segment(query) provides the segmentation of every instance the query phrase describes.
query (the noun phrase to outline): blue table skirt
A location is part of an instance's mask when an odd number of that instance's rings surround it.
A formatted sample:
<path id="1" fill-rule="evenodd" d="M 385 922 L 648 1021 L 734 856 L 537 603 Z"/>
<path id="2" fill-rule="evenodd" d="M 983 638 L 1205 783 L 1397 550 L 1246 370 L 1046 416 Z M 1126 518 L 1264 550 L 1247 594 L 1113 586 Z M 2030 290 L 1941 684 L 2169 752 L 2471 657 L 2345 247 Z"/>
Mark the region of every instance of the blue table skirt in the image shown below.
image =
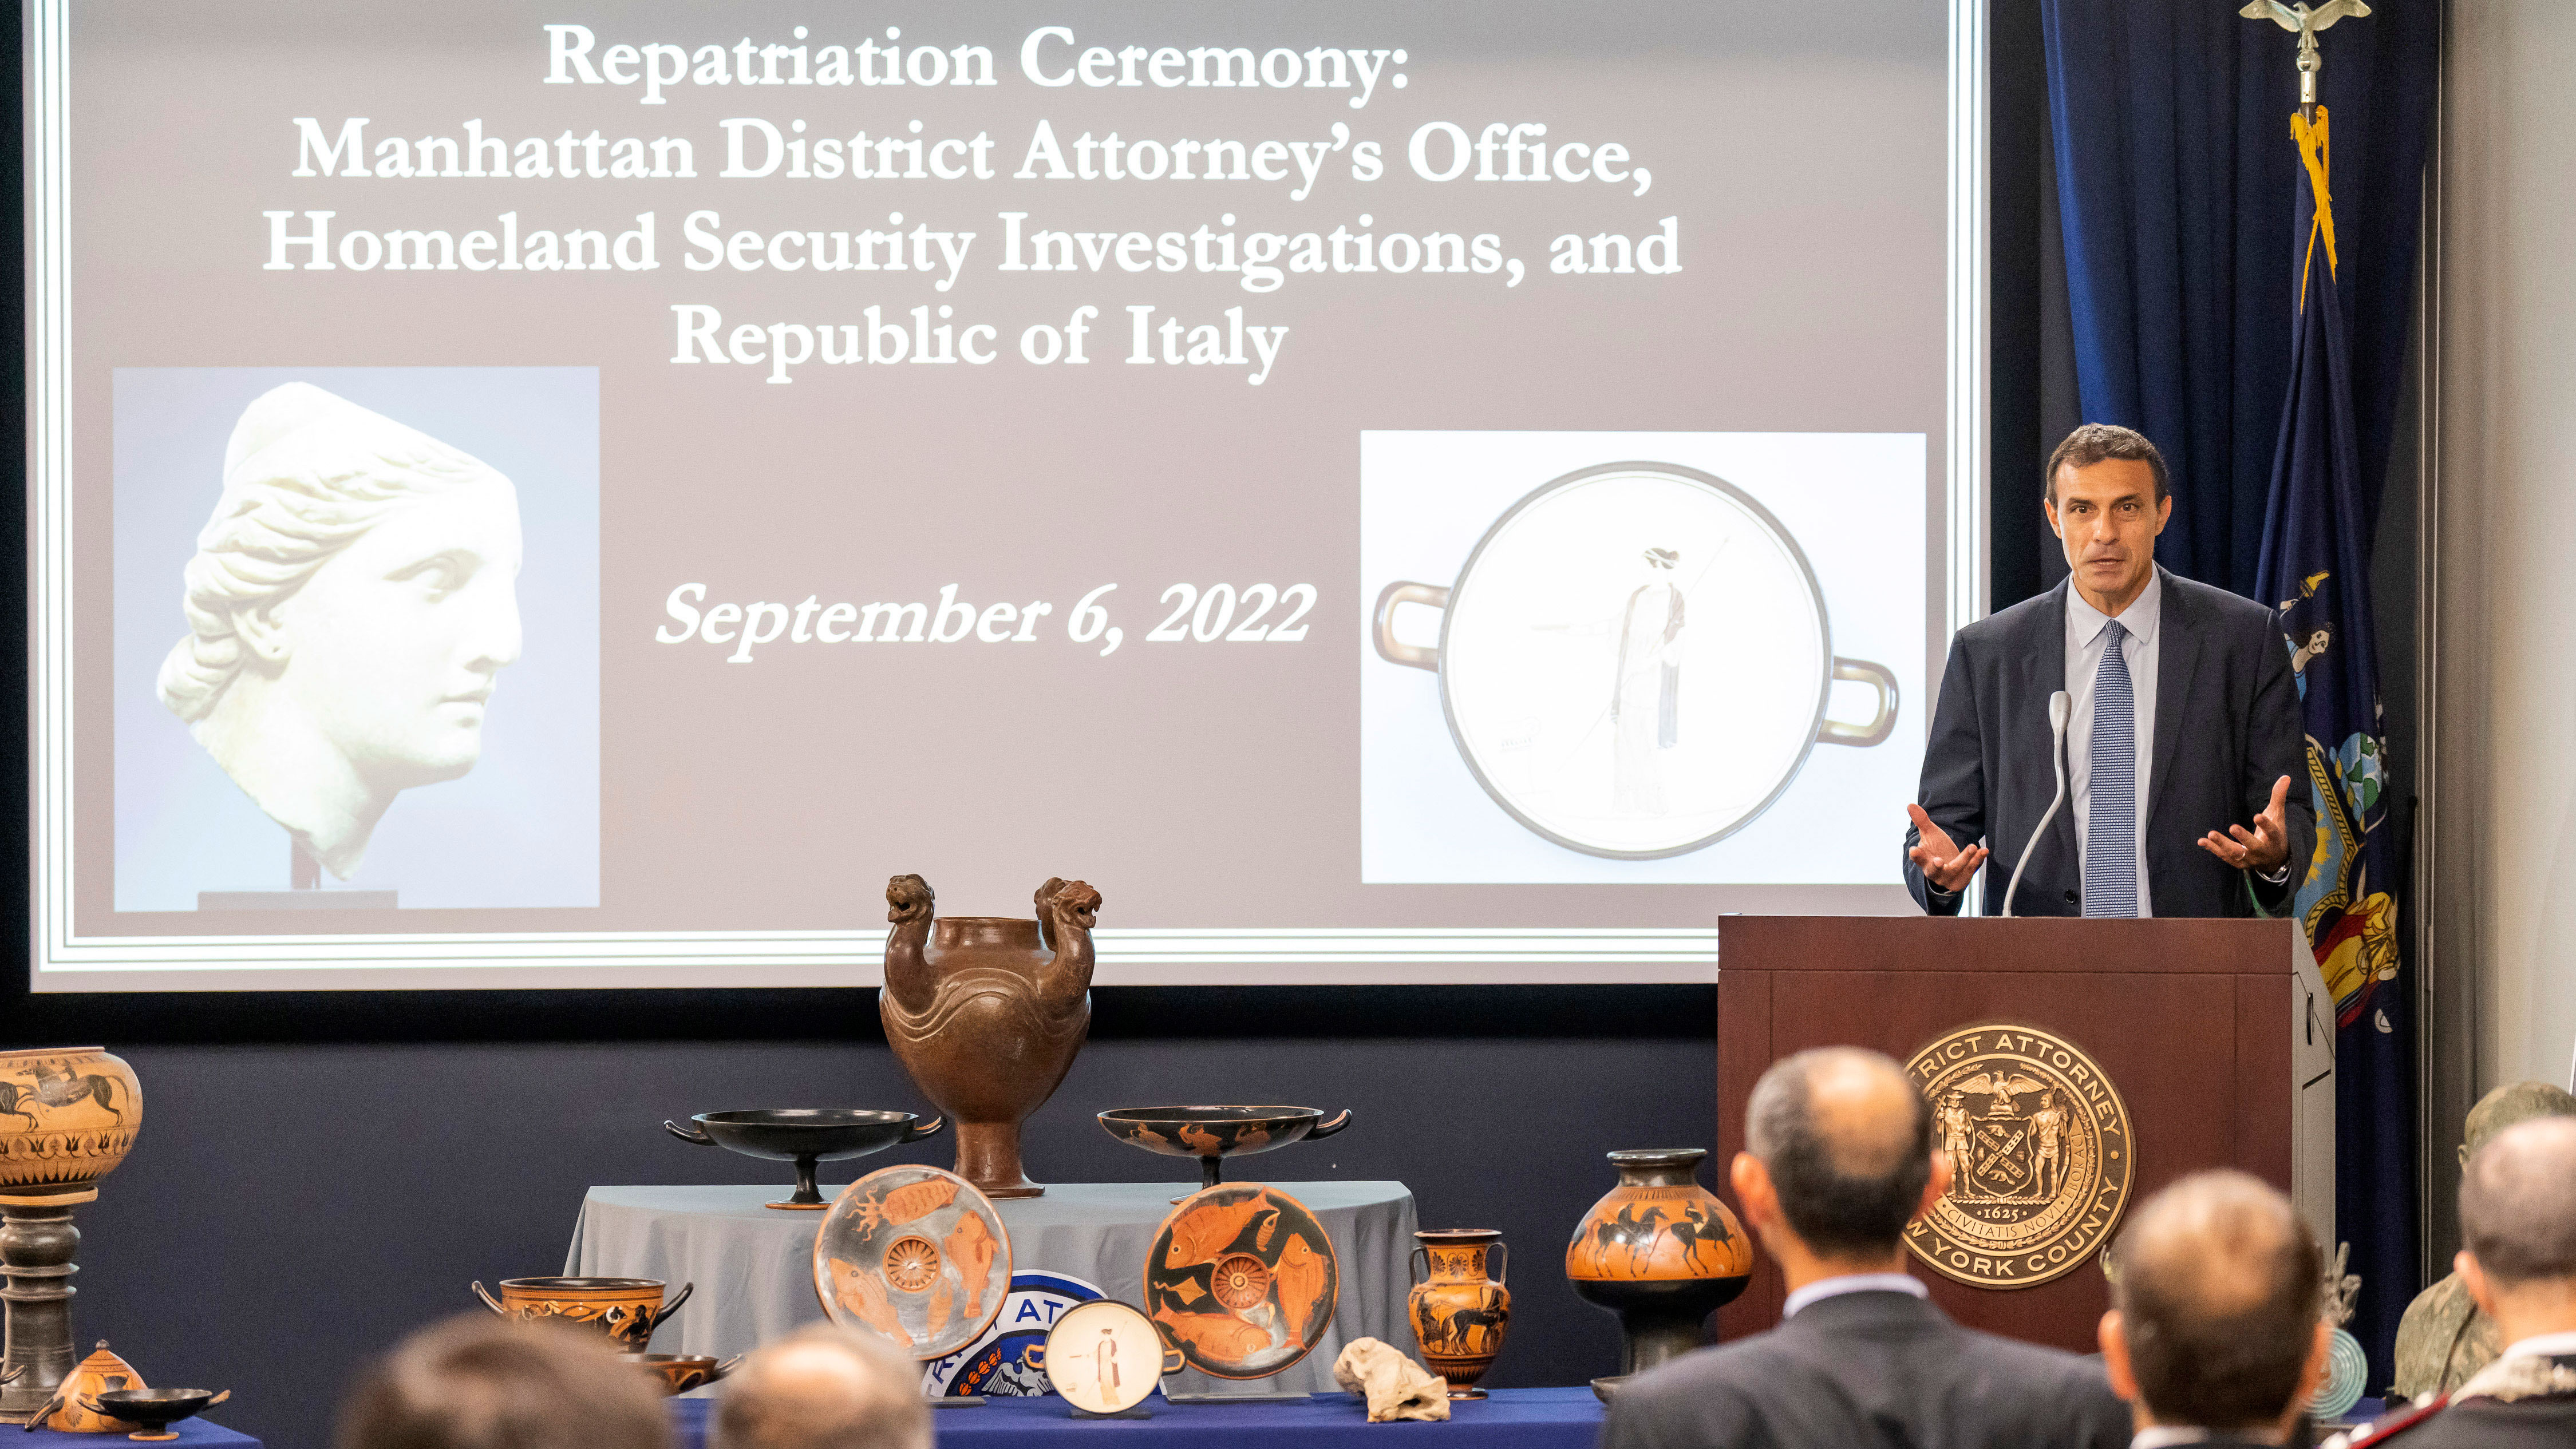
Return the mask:
<path id="1" fill-rule="evenodd" d="M 15 1425 L 0 1425 L 0 1449 L 135 1449 L 124 1434 L 74 1434 L 44 1428 L 27 1433 Z M 259 1440 L 196 1417 L 171 1426 L 178 1437 L 175 1441 L 162 1441 L 156 1449 L 262 1449 Z"/>
<path id="2" fill-rule="evenodd" d="M 944 1449 L 1064 1449 L 1075 1437 L 1116 1436 L 1173 1449 L 1183 1444 L 1222 1440 L 1227 1449 L 1359 1449 L 1415 1437 L 1442 1436 L 1455 1449 L 1594 1449 L 1604 1410 L 1588 1387 L 1495 1390 L 1484 1400 L 1453 1401 L 1450 1422 L 1369 1424 L 1361 1401 L 1347 1394 L 1321 1393 L 1304 1402 L 1225 1405 L 1167 1403 L 1158 1396 L 1141 1406 L 1154 1416 L 1145 1420 L 1075 1420 L 1061 1397 L 991 1398 L 982 1406 L 934 1410 L 933 1424 Z M 678 1449 L 705 1449 L 707 1420 L 714 1400 L 674 1399 L 672 1405 Z"/>

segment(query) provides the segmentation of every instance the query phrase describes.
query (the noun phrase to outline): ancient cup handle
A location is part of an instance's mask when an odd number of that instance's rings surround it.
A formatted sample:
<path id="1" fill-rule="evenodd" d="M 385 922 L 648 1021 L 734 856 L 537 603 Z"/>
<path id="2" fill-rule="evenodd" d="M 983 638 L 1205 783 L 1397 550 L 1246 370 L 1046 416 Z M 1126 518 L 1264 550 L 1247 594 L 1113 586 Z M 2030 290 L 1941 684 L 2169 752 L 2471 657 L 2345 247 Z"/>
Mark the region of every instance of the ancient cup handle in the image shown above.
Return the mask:
<path id="1" fill-rule="evenodd" d="M 1388 585 L 1378 597 L 1372 613 L 1372 632 L 1377 652 L 1389 662 L 1438 672 L 1438 652 L 1436 648 L 1404 644 L 1396 639 L 1393 629 L 1393 617 L 1396 607 L 1409 603 L 1444 609 L 1452 592 L 1448 588 L 1413 582 L 1396 582 Z"/>
<path id="2" fill-rule="evenodd" d="M 1335 1116 L 1319 1123 L 1308 1131 L 1306 1140 L 1313 1141 L 1331 1136 L 1341 1131 L 1350 1124 L 1352 1117 L 1351 1111 L 1346 1109 Z"/>
<path id="3" fill-rule="evenodd" d="M 1868 724 L 1851 724 L 1825 718 L 1816 736 L 1819 743 L 1866 747 L 1883 743 L 1893 732 L 1899 703 L 1898 684 L 1891 670 L 1879 664 L 1838 657 L 1833 660 L 1832 678 L 1837 681 L 1861 682 L 1871 685 L 1878 695 L 1878 708 Z"/>
<path id="4" fill-rule="evenodd" d="M 666 1118 L 664 1126 L 670 1134 L 682 1140 L 698 1145 L 716 1145 L 713 1138 L 701 1130 L 694 1128 L 684 1128 Z"/>
<path id="5" fill-rule="evenodd" d="M 732 1372 L 749 1355 L 747 1351 L 722 1360 L 714 1366 L 709 1375 L 708 1382 L 720 1381 Z"/>
<path id="6" fill-rule="evenodd" d="M 902 1140 L 907 1143 L 922 1140 L 935 1135 L 944 1129 L 946 1125 L 944 1116 L 934 1116 L 926 1121 L 917 1123 L 908 1128 Z"/>
<path id="7" fill-rule="evenodd" d="M 1499 1240 L 1489 1245 L 1486 1257 L 1488 1272 L 1498 1286 L 1506 1284 L 1508 1260 L 1507 1244 Z"/>
<path id="8" fill-rule="evenodd" d="M 1186 1360 L 1179 1349 L 1166 1348 L 1161 1372 L 1165 1375 L 1180 1372 Z"/>
<path id="9" fill-rule="evenodd" d="M 50 1400 L 37 1411 L 23 1428 L 30 1433 L 41 1427 L 62 1408 L 62 1400 L 58 1392 L 56 1397 Z"/>
<path id="10" fill-rule="evenodd" d="M 113 1420 L 119 1417 L 92 1398 L 83 1397 L 76 1400 L 78 1407 L 92 1415 L 104 1419 Z"/>
<path id="11" fill-rule="evenodd" d="M 679 1293 L 664 1302 L 658 1310 L 650 1312 L 648 1321 L 657 1328 L 678 1311 L 694 1291 L 694 1281 L 685 1283 Z"/>
<path id="12" fill-rule="evenodd" d="M 214 1398 L 210 1399 L 205 1407 L 209 1408 L 227 1401 L 230 1397 L 230 1390 L 228 1389 L 216 1394 Z"/>
<path id="13" fill-rule="evenodd" d="M 471 1283 L 472 1291 L 493 1311 L 506 1317 L 510 1311 L 500 1302 L 493 1297 L 478 1280 Z"/>
<path id="14" fill-rule="evenodd" d="M 1421 1246 L 1417 1246 L 1412 1249 L 1407 1261 L 1409 1281 L 1417 1285 L 1428 1278 L 1427 1249 Z"/>

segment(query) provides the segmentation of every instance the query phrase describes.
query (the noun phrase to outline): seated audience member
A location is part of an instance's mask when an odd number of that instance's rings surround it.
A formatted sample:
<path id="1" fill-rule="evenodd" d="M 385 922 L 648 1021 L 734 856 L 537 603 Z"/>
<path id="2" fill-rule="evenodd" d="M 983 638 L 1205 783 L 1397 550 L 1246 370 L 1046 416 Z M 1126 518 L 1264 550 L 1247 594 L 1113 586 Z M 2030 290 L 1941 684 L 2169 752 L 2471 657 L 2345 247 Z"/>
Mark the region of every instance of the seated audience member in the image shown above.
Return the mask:
<path id="1" fill-rule="evenodd" d="M 2505 1345 L 2496 1324 L 2471 1298 L 2460 1273 L 2455 1270 L 2417 1296 L 2405 1311 L 2395 1342 L 2395 1394 L 2419 1403 L 2452 1393 L 2499 1357 Z M 2473 1155 L 2497 1134 L 2521 1122 L 2546 1116 L 2576 1116 L 2576 1097 L 2550 1083 L 2527 1081 L 2500 1086 L 2481 1098 L 2468 1114 L 2457 1158 L 2464 1172 Z"/>
<path id="2" fill-rule="evenodd" d="M 2229 1170 L 2187 1176 L 2148 1200 L 2118 1238 L 2114 1306 L 2101 1321 L 2100 1340 L 2111 1383 L 2133 1405 L 2137 1449 L 2196 1443 L 2218 1446 L 2282 1445 L 2305 1433 L 2304 1409 L 2326 1367 L 2331 1331 L 2322 1318 L 2322 1255 L 2286 1196 L 2254 1177 Z"/>
<path id="3" fill-rule="evenodd" d="M 2403 1449 L 2454 1449 L 2454 1445 L 2498 1449 L 2576 1445 L 2576 1118 L 2548 1117 L 2522 1123 L 2494 1136 L 2468 1161 L 2459 1195 L 2463 1248 L 2453 1261 L 2471 1296 L 2502 1332 L 2503 1354 L 2442 1401 L 2383 1421 L 2351 1436 L 2356 1447 L 2395 1443 Z"/>
<path id="4" fill-rule="evenodd" d="M 652 1379 L 619 1361 L 607 1342 L 595 1334 L 562 1326 L 516 1324 L 486 1313 L 469 1313 L 409 1335 L 367 1373 L 342 1409 L 335 1441 L 339 1449 L 670 1449 L 671 1437 L 664 1396 Z"/>
<path id="5" fill-rule="evenodd" d="M 1759 1081 L 1747 1109 L 1747 1149 L 1731 1164 L 1731 1182 L 1744 1217 L 1785 1275 L 1789 1292 L 1782 1324 L 1767 1332 L 1686 1356 L 1629 1382 L 1612 1396 L 1603 1449 L 1733 1449 L 1737 1446 L 1850 1449 L 1856 1446 L 1978 1446 L 1993 1449 L 2119 1449 L 2130 1441 L 2130 1419 L 2098 1367 L 2074 1355 L 1963 1329 L 1930 1303 L 1923 1283 L 1908 1274 L 1903 1232 L 1947 1190 L 1952 1166 L 1934 1146 L 1930 1107 L 1897 1063 L 1874 1052 L 1834 1047 L 1803 1052 L 1777 1063 Z"/>
<path id="6" fill-rule="evenodd" d="M 921 1385 L 921 1368 L 877 1341 L 819 1321 L 755 1353 L 724 1382 L 711 1437 L 712 1449 L 930 1449 L 933 1433 Z"/>

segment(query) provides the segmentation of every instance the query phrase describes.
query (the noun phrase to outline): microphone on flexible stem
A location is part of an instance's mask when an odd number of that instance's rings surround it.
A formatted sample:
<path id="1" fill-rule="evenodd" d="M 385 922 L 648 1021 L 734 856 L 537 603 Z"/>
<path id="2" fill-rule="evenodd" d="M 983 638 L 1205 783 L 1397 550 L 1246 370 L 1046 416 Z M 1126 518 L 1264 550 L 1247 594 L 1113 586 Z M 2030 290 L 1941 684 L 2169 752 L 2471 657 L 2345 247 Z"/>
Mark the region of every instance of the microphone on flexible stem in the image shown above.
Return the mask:
<path id="1" fill-rule="evenodd" d="M 2064 800 L 2066 789 L 2064 750 L 2064 735 L 2071 712 L 2071 698 L 2065 690 L 2053 692 L 2049 702 L 2049 712 L 2053 738 L 2052 759 L 2055 768 L 2056 790 L 2051 802 L 2025 846 L 2007 888 L 2003 914 L 2004 918 L 2013 918 L 2014 897 L 2033 848 L 2045 832 Z"/>

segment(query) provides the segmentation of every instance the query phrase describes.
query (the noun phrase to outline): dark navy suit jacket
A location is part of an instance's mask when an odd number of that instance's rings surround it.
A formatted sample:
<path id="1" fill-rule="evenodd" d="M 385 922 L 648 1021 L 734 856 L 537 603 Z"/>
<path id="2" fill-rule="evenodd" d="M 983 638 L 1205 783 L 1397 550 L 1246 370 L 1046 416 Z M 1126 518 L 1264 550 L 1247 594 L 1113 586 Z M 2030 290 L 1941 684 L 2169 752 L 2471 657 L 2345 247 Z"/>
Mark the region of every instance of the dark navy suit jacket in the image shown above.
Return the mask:
<path id="1" fill-rule="evenodd" d="M 2126 1449 L 2133 1431 L 2130 1410 L 2112 1393 L 2100 1365 L 2067 1353 L 1967 1330 L 1929 1303 L 1899 1292 L 1858 1292 L 1816 1301 L 1771 1331 L 1686 1355 L 1629 1382 L 1612 1395 L 1600 1449 L 2062 1449 Z"/>
<path id="2" fill-rule="evenodd" d="M 2305 878 L 2315 843 L 2297 686 L 2276 612 L 2260 603 L 2159 570 L 2162 585 L 2152 763 L 2148 783 L 2146 847 L 2152 913 L 2159 917 L 2247 916 L 2282 911 Z M 1985 910 L 2001 915 L 2005 888 L 2056 787 L 2047 701 L 2065 682 L 2066 581 L 1959 631 L 1949 655 L 1924 759 L 1919 804 L 1958 847 L 1987 842 Z M 2070 774 L 2069 794 L 2031 855 L 2015 906 L 2016 915 L 2081 915 L 2081 872 Z M 2293 780 L 2286 804 L 2290 876 L 2278 887 L 2227 865 L 2197 844 L 2208 831 L 2251 825 L 2284 774 Z M 1901 857 L 1906 882 L 1917 903 L 1933 914 L 1956 914 L 1963 896 L 1936 894 L 1910 857 Z M 1908 826 L 1905 848 L 1919 844 L 1919 831 Z"/>

